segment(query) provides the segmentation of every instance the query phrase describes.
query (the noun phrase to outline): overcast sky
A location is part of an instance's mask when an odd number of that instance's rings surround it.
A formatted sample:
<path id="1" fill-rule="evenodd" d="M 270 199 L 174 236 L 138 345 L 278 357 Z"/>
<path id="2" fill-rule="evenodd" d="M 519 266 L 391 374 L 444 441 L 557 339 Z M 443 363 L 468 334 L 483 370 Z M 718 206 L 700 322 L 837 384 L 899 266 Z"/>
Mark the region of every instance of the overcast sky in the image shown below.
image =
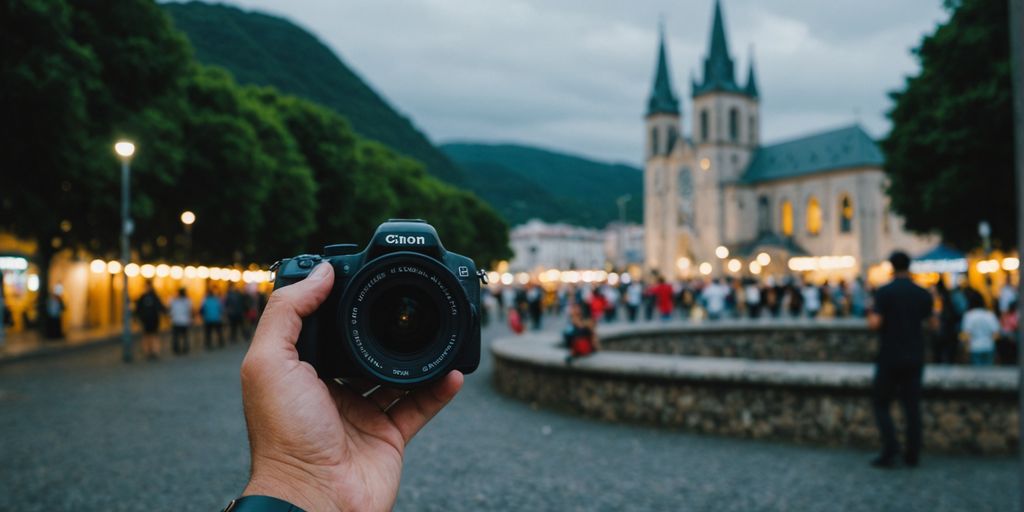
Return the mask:
<path id="1" fill-rule="evenodd" d="M 282 15 L 312 31 L 396 108 L 407 116 L 434 141 L 471 140 L 534 144 L 598 158 L 638 164 L 642 157 L 642 118 L 654 71 L 659 16 L 665 19 L 673 84 L 684 105 L 684 129 L 689 133 L 691 120 L 690 77 L 707 51 L 713 0 L 638 1 L 586 0 L 289 0 L 229 0 L 236 5 Z M 723 0 L 728 46 L 737 64 L 737 77 L 744 81 L 751 49 L 754 55 L 762 103 L 762 130 L 766 143 L 858 121 L 874 136 L 882 136 L 889 129 L 885 114 L 890 105 L 887 95 L 919 68 L 909 51 L 947 15 L 939 0 Z"/>

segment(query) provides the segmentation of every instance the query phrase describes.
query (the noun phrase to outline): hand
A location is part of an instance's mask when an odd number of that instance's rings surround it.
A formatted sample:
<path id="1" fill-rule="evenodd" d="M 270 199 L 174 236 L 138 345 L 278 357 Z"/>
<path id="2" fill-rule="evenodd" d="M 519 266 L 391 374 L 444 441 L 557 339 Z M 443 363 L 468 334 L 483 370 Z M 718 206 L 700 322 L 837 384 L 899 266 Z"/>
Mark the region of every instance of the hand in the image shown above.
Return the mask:
<path id="1" fill-rule="evenodd" d="M 320 380 L 312 366 L 299 360 L 295 345 L 302 326 L 302 318 L 314 312 L 327 296 L 334 282 L 333 267 L 326 263 L 320 265 L 303 281 L 275 290 L 269 300 L 241 369 L 243 402 L 250 443 L 252 463 L 250 481 L 242 495 L 266 495 L 285 500 L 307 511 L 350 510 L 390 510 L 397 496 L 405 446 L 416 433 L 456 395 L 463 382 L 463 375 L 455 370 L 433 386 L 413 391 L 387 412 L 380 410 L 390 402 L 377 397 L 381 393 L 390 393 L 391 398 L 398 396 L 397 391 L 383 390 L 367 399 L 350 389 Z"/>

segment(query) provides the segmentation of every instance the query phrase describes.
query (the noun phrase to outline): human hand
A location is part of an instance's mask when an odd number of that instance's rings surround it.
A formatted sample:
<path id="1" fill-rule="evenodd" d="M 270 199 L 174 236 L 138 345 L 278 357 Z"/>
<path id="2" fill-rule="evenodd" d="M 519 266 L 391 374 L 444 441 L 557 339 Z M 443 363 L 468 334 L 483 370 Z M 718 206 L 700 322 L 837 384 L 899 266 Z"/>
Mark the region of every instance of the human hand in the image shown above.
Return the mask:
<path id="1" fill-rule="evenodd" d="M 321 380 L 311 365 L 299 360 L 295 345 L 302 326 L 302 318 L 314 312 L 326 298 L 334 282 L 333 267 L 326 263 L 319 266 L 303 281 L 275 290 L 269 300 L 241 369 L 243 403 L 249 436 L 252 462 L 250 480 L 242 495 L 265 495 L 285 500 L 308 511 L 351 510 L 390 510 L 397 496 L 405 446 L 416 433 L 456 395 L 463 383 L 463 375 L 455 370 L 432 386 L 412 391 L 387 412 L 381 410 L 401 393 L 393 390 L 380 390 L 367 400 L 349 388 Z"/>

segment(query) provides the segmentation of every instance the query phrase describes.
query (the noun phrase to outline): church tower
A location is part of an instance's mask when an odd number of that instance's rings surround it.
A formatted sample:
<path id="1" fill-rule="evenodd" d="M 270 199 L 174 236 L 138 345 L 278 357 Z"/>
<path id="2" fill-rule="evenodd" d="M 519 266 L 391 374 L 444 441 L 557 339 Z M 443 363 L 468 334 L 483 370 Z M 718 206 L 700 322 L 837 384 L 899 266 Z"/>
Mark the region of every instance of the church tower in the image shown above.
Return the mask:
<path id="1" fill-rule="evenodd" d="M 648 268 L 656 269 L 664 275 L 671 269 L 670 262 L 674 261 L 676 235 L 674 189 L 675 184 L 672 161 L 672 154 L 683 141 L 681 130 L 681 115 L 679 101 L 672 88 L 663 26 L 660 30 L 656 69 L 651 93 L 647 103 L 645 118 L 644 220 L 645 230 L 645 250 Z"/>
<path id="2" fill-rule="evenodd" d="M 738 212 L 742 207 L 751 207 L 735 186 L 740 179 L 760 141 L 759 101 L 752 56 L 749 65 L 746 84 L 741 86 L 735 78 L 735 63 L 729 52 L 721 3 L 715 1 L 708 51 L 703 63 L 702 81 L 693 80 L 693 141 L 696 146 L 698 168 L 695 179 L 698 197 L 703 198 L 701 208 L 708 213 L 700 218 L 698 228 L 701 234 L 700 249 L 701 258 L 710 258 L 717 245 L 726 245 L 739 239 L 743 230 Z"/>

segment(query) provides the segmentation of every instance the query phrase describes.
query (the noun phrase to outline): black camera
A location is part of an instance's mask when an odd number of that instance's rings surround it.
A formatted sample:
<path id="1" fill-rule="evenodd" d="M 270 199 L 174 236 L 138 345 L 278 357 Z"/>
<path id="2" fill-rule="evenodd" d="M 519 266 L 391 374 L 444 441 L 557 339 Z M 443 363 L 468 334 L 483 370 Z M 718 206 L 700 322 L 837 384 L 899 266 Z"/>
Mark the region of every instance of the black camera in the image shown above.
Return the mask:
<path id="1" fill-rule="evenodd" d="M 407 389 L 436 381 L 453 369 L 469 374 L 478 367 L 480 355 L 480 283 L 483 278 L 470 258 L 444 250 L 434 227 L 422 220 L 392 219 L 380 225 L 365 250 L 358 252 L 355 244 L 326 245 L 322 255 L 302 255 L 282 260 L 276 268 L 275 289 L 301 281 L 322 261 L 329 262 L 334 268 L 335 282 L 327 299 L 315 313 L 304 320 L 297 346 L 299 358 L 310 363 L 321 378 L 341 378 L 362 377 L 378 384 Z"/>

